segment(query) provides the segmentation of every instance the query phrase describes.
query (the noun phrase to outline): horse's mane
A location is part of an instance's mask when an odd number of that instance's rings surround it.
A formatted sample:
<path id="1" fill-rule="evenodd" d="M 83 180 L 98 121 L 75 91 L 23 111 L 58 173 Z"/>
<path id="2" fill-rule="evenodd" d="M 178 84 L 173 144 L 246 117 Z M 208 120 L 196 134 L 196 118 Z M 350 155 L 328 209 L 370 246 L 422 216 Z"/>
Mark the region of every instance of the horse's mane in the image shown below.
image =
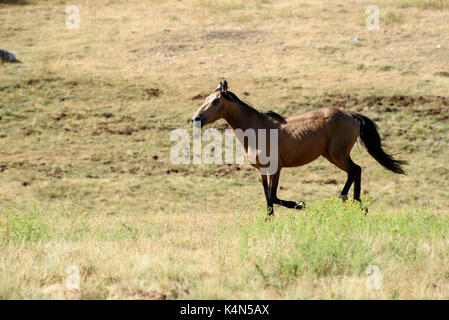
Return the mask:
<path id="1" fill-rule="evenodd" d="M 222 90 L 222 95 L 226 98 L 238 103 L 246 107 L 260 115 L 264 117 L 269 117 L 274 119 L 282 123 L 286 123 L 286 121 L 284 117 L 273 111 L 264 112 L 260 112 L 253 107 L 242 101 L 232 92 L 230 91 L 223 92 Z"/>
<path id="2" fill-rule="evenodd" d="M 268 116 L 274 118 L 282 123 L 286 123 L 285 117 L 284 117 L 281 115 L 271 110 L 267 112 L 262 113 L 266 116 Z"/>

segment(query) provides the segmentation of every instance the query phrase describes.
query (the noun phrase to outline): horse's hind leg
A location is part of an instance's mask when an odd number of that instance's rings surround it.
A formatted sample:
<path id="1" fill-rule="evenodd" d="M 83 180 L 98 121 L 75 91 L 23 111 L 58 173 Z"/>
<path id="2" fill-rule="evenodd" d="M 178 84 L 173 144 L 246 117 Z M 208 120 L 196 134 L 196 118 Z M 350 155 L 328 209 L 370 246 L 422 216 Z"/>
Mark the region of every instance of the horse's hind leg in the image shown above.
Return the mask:
<path id="1" fill-rule="evenodd" d="M 349 159 L 349 168 L 347 172 L 348 174 L 348 178 L 346 183 L 341 193 L 341 197 L 343 198 L 343 194 L 347 200 L 348 197 L 348 193 L 352 183 L 354 183 L 354 199 L 360 202 L 361 201 L 360 197 L 361 187 L 361 167 L 354 163 L 350 157 Z"/>
<path id="2" fill-rule="evenodd" d="M 348 174 L 347 180 L 341 192 L 339 197 L 344 200 L 344 201 L 348 199 L 348 193 L 353 183 L 354 183 L 354 199 L 360 202 L 361 182 L 361 167 L 354 163 L 348 154 L 338 153 L 330 151 L 322 155 L 332 163 Z"/>
<path id="3" fill-rule="evenodd" d="M 351 161 L 353 165 L 353 170 L 355 174 L 354 187 L 354 199 L 360 202 L 361 202 L 360 196 L 361 190 L 361 171 L 362 171 L 361 167 L 356 164 L 351 160 Z"/>

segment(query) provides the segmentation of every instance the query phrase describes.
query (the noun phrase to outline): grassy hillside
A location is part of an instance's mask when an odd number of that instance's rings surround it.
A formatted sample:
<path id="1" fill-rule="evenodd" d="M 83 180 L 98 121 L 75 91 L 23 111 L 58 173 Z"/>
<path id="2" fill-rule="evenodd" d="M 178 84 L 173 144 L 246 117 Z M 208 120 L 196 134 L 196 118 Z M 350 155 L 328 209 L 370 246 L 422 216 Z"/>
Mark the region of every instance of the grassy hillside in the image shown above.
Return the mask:
<path id="1" fill-rule="evenodd" d="M 1 47 L 15 53 L 22 64 L 0 64 L 0 298 L 146 298 L 150 299 L 203 298 L 445 298 L 449 296 L 448 204 L 449 84 L 449 7 L 443 0 L 349 1 L 190 0 L 174 1 L 80 1 L 80 29 L 66 29 L 68 1 L 26 1 L 0 3 Z M 231 90 L 261 111 L 273 110 L 286 116 L 331 105 L 365 114 L 376 121 L 387 149 L 409 163 L 406 176 L 396 176 L 382 168 L 357 144 L 350 155 L 362 168 L 362 200 L 369 209 L 367 216 L 350 202 L 343 204 L 335 197 L 342 188 L 347 175 L 322 158 L 304 167 L 282 170 L 279 192 L 282 198 L 305 201 L 309 207 L 301 213 L 277 206 L 275 219 L 265 223 L 263 190 L 256 171 L 248 165 L 177 165 L 170 163 L 171 131 L 177 128 L 192 129 L 187 121 L 222 79 L 227 79 Z M 374 4 L 380 8 L 380 31 L 368 31 L 365 25 L 367 6 Z M 69 265 L 78 265 L 81 277 L 80 290 L 68 290 L 65 285 Z M 367 288 L 370 266 L 378 267 L 381 277 L 379 290 Z M 212 126 L 221 130 L 227 127 L 222 120 Z"/>

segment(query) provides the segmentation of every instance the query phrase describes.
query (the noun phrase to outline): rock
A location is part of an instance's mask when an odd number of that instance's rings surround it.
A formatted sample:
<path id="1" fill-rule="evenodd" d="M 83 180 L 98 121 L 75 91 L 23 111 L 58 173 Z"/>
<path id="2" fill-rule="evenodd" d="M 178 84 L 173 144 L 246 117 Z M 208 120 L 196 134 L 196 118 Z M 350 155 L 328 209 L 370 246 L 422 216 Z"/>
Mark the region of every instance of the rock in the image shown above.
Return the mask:
<path id="1" fill-rule="evenodd" d="M 21 63 L 21 61 L 17 60 L 14 54 L 3 49 L 0 49 L 0 56 L 2 60 L 2 62 L 15 63 Z"/>

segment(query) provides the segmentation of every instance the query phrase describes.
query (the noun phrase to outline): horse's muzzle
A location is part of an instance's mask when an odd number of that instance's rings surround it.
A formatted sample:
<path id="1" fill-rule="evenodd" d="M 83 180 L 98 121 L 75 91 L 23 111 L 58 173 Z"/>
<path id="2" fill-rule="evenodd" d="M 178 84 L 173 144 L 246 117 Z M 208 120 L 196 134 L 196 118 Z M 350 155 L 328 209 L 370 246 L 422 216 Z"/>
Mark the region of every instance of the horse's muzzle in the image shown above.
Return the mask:
<path id="1" fill-rule="evenodd" d="M 200 124 L 199 125 L 201 128 L 203 124 L 203 119 L 202 121 L 201 117 L 197 116 L 196 117 L 192 117 L 191 119 L 191 123 L 192 122 L 196 125 Z"/>

